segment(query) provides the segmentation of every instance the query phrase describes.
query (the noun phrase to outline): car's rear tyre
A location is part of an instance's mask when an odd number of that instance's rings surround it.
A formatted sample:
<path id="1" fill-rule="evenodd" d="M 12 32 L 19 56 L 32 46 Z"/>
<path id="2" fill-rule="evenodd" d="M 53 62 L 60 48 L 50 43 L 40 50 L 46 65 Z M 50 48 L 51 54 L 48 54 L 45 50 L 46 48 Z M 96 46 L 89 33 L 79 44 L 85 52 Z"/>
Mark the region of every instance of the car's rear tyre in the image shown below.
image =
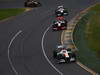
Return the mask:
<path id="1" fill-rule="evenodd" d="M 70 62 L 76 62 L 76 58 L 75 57 L 71 57 L 73 58 L 70 58 Z"/>
<path id="2" fill-rule="evenodd" d="M 70 59 L 69 58 L 65 58 L 65 63 L 69 63 L 70 61 Z"/>
<path id="3" fill-rule="evenodd" d="M 55 49 L 53 52 L 53 58 L 56 58 L 57 56 L 57 51 Z"/>
<path id="4" fill-rule="evenodd" d="M 77 54 L 73 53 L 71 58 L 75 59 L 71 62 L 76 62 L 76 55 Z"/>
<path id="5" fill-rule="evenodd" d="M 25 1 L 24 6 L 27 7 L 27 2 L 26 3 Z"/>
<path id="6" fill-rule="evenodd" d="M 41 3 L 38 3 L 37 7 L 38 5 L 38 7 L 42 6 Z"/>

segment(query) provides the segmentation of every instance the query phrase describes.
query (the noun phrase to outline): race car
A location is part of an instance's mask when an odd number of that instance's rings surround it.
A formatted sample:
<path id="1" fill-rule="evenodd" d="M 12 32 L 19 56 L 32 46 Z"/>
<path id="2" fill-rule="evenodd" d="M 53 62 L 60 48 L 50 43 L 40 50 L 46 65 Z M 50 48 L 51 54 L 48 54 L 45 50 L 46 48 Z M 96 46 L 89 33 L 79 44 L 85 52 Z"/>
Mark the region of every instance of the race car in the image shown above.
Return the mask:
<path id="1" fill-rule="evenodd" d="M 55 11 L 55 15 L 58 16 L 67 16 L 68 14 L 68 13 L 67 9 L 62 6 L 58 6 L 56 10 Z"/>
<path id="2" fill-rule="evenodd" d="M 24 6 L 27 7 L 37 7 L 41 6 L 41 3 L 34 0 L 27 0 L 26 2 L 25 0 Z"/>
<path id="3" fill-rule="evenodd" d="M 61 18 L 57 18 L 55 19 L 57 20 L 53 21 L 52 30 L 55 31 L 59 30 L 63 30 L 67 29 L 67 21 L 65 19 Z"/>
<path id="4" fill-rule="evenodd" d="M 57 49 L 53 51 L 53 58 L 56 59 L 57 59 L 57 63 L 60 63 L 58 64 L 62 63 L 66 63 L 75 62 L 76 60 L 76 54 L 71 50 L 73 49 L 69 48 L 67 49 L 62 46 L 58 46 L 58 48 Z"/>

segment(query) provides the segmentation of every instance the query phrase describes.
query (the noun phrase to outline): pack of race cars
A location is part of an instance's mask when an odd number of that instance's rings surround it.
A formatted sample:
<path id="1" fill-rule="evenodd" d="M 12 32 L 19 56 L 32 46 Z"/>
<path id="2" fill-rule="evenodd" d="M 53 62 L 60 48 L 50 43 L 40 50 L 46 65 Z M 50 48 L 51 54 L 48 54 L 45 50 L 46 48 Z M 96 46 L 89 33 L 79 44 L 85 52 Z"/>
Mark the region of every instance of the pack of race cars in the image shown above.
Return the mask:
<path id="1" fill-rule="evenodd" d="M 74 52 L 73 51 L 71 48 L 67 48 L 63 45 L 58 45 L 57 47 L 53 52 L 53 57 L 57 62 L 57 63 L 61 64 L 59 63 L 65 63 L 76 62 L 76 53 Z M 68 13 L 67 9 L 62 6 L 58 6 L 56 10 L 55 11 L 56 19 L 57 20 L 53 21 L 52 30 L 55 31 L 62 30 L 66 30 L 67 28 L 67 20 L 65 18 L 66 15 L 67 17 Z"/>
<path id="2" fill-rule="evenodd" d="M 53 57 L 57 62 L 57 63 L 61 64 L 59 63 L 66 63 L 75 62 L 76 60 L 76 56 L 75 52 L 72 52 L 74 51 L 70 48 L 67 48 L 63 45 L 58 45 L 56 49 L 54 50 L 53 51 Z M 56 10 L 55 9 L 55 14 L 56 18 L 53 22 L 52 27 L 51 27 L 53 31 L 66 30 L 67 28 L 67 19 L 66 21 L 65 16 L 68 16 L 69 13 L 68 13 L 67 9 L 62 6 L 58 6 Z M 41 3 L 33 0 L 27 0 L 24 5 L 26 6 L 24 7 L 37 7 L 41 5 Z"/>
<path id="3" fill-rule="evenodd" d="M 67 21 L 64 17 L 68 15 L 68 13 L 67 9 L 62 6 L 58 6 L 56 10 L 55 11 L 56 19 L 57 20 L 53 21 L 52 29 L 53 31 L 62 30 L 66 30 L 67 28 Z"/>

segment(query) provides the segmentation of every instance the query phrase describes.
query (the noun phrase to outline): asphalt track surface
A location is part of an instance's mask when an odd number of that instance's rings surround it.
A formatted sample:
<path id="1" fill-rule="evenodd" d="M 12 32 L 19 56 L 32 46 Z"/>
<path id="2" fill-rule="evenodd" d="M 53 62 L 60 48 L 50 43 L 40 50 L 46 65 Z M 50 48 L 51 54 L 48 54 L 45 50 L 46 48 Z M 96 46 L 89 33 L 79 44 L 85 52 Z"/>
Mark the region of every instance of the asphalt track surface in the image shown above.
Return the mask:
<path id="1" fill-rule="evenodd" d="M 38 8 L 35 8 L 28 12 L 26 12 L 10 19 L 5 21 L 1 21 L 0 24 L 0 75 L 61 75 L 59 74 L 66 75 L 90 75 L 90 73 L 89 73 L 76 64 L 75 63 L 67 64 L 62 64 L 60 65 L 55 63 L 55 61 L 52 57 L 52 50 L 57 46 L 55 45 L 60 44 L 60 41 L 61 31 L 57 32 L 52 32 L 50 25 L 52 25 L 52 22 L 55 18 L 54 11 L 57 5 L 61 5 L 62 4 L 69 9 L 70 14 L 69 15 L 67 18 L 69 22 L 78 12 L 79 12 L 91 5 L 97 2 L 93 0 L 40 0 L 43 6 Z M 11 1 L 7 0 L 8 1 L 8 6 L 4 4 L 5 6 L 1 6 L 4 8 L 9 8 L 16 4 L 16 6 L 13 7 L 23 7 L 22 3 L 24 3 L 24 1 L 22 0 L 20 3 L 20 0 Z M 49 63 L 44 54 L 44 51 L 47 56 L 52 65 Z M 48 26 L 50 28 L 47 30 Z M 9 5 L 10 2 L 12 2 L 11 4 Z M 11 5 L 13 3 L 15 4 Z M 17 5 L 18 3 L 20 5 Z"/>

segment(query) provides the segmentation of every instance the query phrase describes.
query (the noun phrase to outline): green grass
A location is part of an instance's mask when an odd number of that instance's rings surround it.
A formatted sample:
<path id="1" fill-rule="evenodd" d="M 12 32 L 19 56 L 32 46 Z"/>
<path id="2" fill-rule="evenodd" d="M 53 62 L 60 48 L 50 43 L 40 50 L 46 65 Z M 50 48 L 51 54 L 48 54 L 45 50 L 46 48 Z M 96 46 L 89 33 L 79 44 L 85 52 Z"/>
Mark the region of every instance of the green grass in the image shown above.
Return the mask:
<path id="1" fill-rule="evenodd" d="M 85 65 L 95 71 L 99 73 L 100 75 L 100 57 L 98 56 L 99 54 L 100 48 L 99 44 L 100 40 L 99 37 L 100 39 L 100 33 L 99 35 L 100 29 L 100 20 L 99 22 L 100 18 L 100 4 L 95 5 L 97 6 L 92 7 L 86 15 L 78 22 L 74 32 L 74 36 L 73 36 L 76 47 L 79 49 L 78 54 L 78 60 Z"/>
<path id="2" fill-rule="evenodd" d="M 100 31 L 100 4 L 98 5 L 97 5 L 89 10 L 95 13 L 92 15 L 91 16 L 88 21 L 86 25 L 85 32 L 85 37 L 87 41 L 89 48 L 95 52 L 97 56 L 99 56 L 100 59 L 100 45 L 99 47 L 100 43 L 100 33 L 99 35 Z"/>
<path id="3" fill-rule="evenodd" d="M 26 10 L 23 8 L 9 8 L 7 9 L 0 9 L 0 20 L 2 20 L 9 17 L 18 15 L 19 14 L 23 12 L 24 11 Z"/>

